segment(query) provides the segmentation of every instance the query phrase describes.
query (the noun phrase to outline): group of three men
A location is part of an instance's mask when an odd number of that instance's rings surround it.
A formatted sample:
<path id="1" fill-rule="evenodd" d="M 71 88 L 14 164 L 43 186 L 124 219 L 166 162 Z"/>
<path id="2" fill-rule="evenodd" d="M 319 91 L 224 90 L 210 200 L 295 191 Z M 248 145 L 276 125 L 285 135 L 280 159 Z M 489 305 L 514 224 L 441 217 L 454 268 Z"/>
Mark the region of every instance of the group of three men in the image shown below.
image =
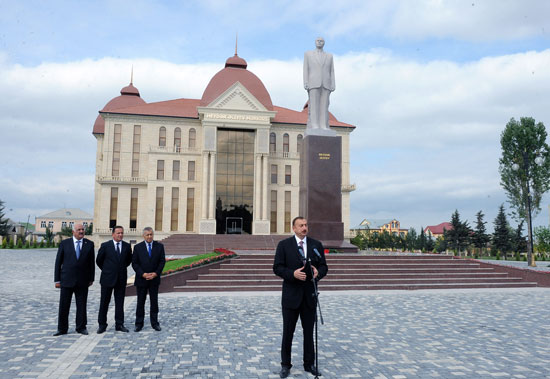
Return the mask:
<path id="1" fill-rule="evenodd" d="M 105 332 L 107 328 L 107 312 L 113 292 L 115 300 L 115 327 L 116 331 L 129 332 L 124 325 L 124 300 L 127 281 L 127 267 L 131 264 L 136 273 L 134 282 L 137 294 L 135 329 L 137 333 L 143 328 L 145 311 L 144 310 L 147 293 L 149 293 L 151 326 L 158 331 L 162 330 L 158 321 L 158 292 L 161 274 L 165 264 L 165 254 L 163 245 L 155 240 L 152 228 L 148 227 L 143 230 L 144 241 L 135 245 L 133 252 L 129 243 L 123 241 L 124 229 L 120 226 L 115 226 L 112 231 L 112 240 L 102 243 L 95 260 L 94 243 L 84 237 L 84 225 L 76 224 L 73 230 L 73 237 L 62 241 L 57 252 L 54 275 L 55 287 L 60 289 L 60 298 L 57 331 L 54 336 L 67 334 L 70 305 L 74 293 L 76 305 L 76 331 L 87 336 L 87 305 L 88 287 L 93 284 L 95 276 L 95 263 L 101 270 L 100 284 L 101 292 L 97 334 Z"/>

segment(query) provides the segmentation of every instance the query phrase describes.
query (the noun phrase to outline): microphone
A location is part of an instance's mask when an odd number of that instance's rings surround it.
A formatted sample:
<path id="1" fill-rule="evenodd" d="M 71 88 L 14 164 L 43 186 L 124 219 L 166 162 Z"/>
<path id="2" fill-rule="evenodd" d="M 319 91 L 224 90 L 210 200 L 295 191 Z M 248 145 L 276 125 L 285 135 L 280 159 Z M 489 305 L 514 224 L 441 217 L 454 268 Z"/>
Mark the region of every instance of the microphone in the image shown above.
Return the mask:
<path id="1" fill-rule="evenodd" d="M 302 248 L 300 247 L 298 247 L 298 249 L 302 257 L 302 260 L 305 265 L 306 260 L 304 252 Z"/>
<path id="2" fill-rule="evenodd" d="M 321 259 L 321 256 L 317 249 L 317 248 L 314 247 L 313 250 L 315 254 L 316 254 L 319 259 Z"/>

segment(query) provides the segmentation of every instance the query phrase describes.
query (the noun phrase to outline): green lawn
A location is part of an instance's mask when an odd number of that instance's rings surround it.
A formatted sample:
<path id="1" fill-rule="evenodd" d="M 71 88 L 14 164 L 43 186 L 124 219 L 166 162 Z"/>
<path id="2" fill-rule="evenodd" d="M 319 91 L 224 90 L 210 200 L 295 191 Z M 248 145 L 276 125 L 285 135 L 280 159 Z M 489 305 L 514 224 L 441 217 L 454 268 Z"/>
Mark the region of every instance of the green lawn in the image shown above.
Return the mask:
<path id="1" fill-rule="evenodd" d="M 188 265 L 201 260 L 204 259 L 221 255 L 221 253 L 213 252 L 209 253 L 207 253 L 195 256 L 175 260 L 167 261 L 163 270 L 163 272 L 165 272 L 169 270 L 174 270 L 182 266 Z"/>

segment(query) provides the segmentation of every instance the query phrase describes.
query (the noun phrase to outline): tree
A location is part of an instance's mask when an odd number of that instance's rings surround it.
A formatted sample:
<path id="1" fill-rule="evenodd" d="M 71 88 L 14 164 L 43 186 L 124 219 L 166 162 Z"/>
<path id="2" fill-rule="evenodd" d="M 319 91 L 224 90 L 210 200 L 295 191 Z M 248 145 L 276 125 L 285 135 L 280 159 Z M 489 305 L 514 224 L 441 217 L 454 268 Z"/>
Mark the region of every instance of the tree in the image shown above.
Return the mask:
<path id="1" fill-rule="evenodd" d="M 432 252 L 434 251 L 435 247 L 435 243 L 431 235 L 428 235 L 427 239 L 426 237 L 425 251 Z"/>
<path id="2" fill-rule="evenodd" d="M 532 212 L 534 217 L 540 210 L 540 204 L 543 194 L 550 189 L 550 148 L 546 142 L 547 134 L 544 124 L 540 122 L 535 124 L 535 120 L 530 117 L 522 117 L 518 123 L 513 117 L 507 124 L 501 135 L 502 156 L 499 160 L 499 170 L 501 177 L 501 184 L 505 190 L 510 204 L 513 209 L 512 215 L 519 220 L 527 218 L 527 183 L 530 189 Z M 534 164 L 537 157 L 542 158 L 541 164 Z M 526 163 L 530 163 L 528 172 L 523 169 Z M 523 161 L 525 156 L 527 162 Z"/>
<path id="3" fill-rule="evenodd" d="M 48 244 L 48 246 L 52 243 L 54 236 L 54 235 L 50 228 L 48 227 L 46 227 L 45 234 L 45 239 Z"/>
<path id="4" fill-rule="evenodd" d="M 482 249 L 486 248 L 487 244 L 490 240 L 490 236 L 486 233 L 486 229 L 485 224 L 487 223 L 483 220 L 484 216 L 483 212 L 480 210 L 476 215 L 476 225 L 474 230 L 472 234 L 472 242 L 475 247 L 479 249 L 478 253 L 481 257 Z"/>
<path id="5" fill-rule="evenodd" d="M 92 235 L 93 233 L 93 223 L 89 223 L 85 229 L 85 235 Z"/>
<path id="6" fill-rule="evenodd" d="M 67 226 L 64 227 L 63 226 L 60 232 L 58 232 L 59 235 L 64 236 L 72 236 L 73 234 L 73 229 L 71 227 Z"/>
<path id="7" fill-rule="evenodd" d="M 534 229 L 535 241 L 536 242 L 535 246 L 535 250 L 539 253 L 550 253 L 550 227 L 540 226 Z"/>
<path id="8" fill-rule="evenodd" d="M 525 237 L 523 234 L 523 229 L 524 221 L 522 220 L 518 225 L 516 229 L 512 231 L 512 249 L 513 251 L 521 254 L 527 251 L 527 242 Z"/>
<path id="9" fill-rule="evenodd" d="M 426 247 L 426 237 L 423 226 L 421 229 L 419 237 L 417 238 L 416 245 L 416 249 L 421 250 L 419 251 L 424 251 Z"/>
<path id="10" fill-rule="evenodd" d="M 406 239 L 406 250 L 413 252 L 415 250 L 417 238 L 417 233 L 415 229 L 414 228 L 410 228 L 407 234 Z"/>
<path id="11" fill-rule="evenodd" d="M 1 199 L 0 202 L 0 236 L 6 236 L 8 233 L 10 225 L 8 224 L 8 220 L 5 216 L 4 211 L 4 203 Z"/>
<path id="12" fill-rule="evenodd" d="M 503 203 L 500 205 L 499 211 L 494 221 L 493 246 L 496 250 L 500 251 L 504 256 L 511 250 L 512 246 L 511 238 L 509 230 L 509 226 L 505 212 Z"/>
<path id="13" fill-rule="evenodd" d="M 458 210 L 454 210 L 456 211 L 452 214 L 451 221 L 452 228 L 445 231 L 444 235 L 449 247 L 456 252 L 460 253 L 462 251 L 470 244 L 470 238 L 471 230 L 469 226 L 467 221 L 463 222 L 460 220 L 460 216 Z"/>

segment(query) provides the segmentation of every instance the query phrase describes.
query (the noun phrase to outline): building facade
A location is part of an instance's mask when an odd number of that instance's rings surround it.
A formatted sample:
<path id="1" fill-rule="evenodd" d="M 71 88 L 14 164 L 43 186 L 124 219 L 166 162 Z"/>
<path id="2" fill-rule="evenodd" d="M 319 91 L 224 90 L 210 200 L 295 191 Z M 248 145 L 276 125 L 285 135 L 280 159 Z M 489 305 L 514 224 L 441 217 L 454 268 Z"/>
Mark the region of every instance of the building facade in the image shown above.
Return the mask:
<path id="1" fill-rule="evenodd" d="M 76 224 L 83 224 L 85 228 L 93 221 L 92 215 L 80 209 L 74 208 L 64 208 L 36 217 L 35 220 L 35 230 L 37 234 L 45 234 L 47 228 L 49 228 L 51 232 L 56 233 L 60 232 L 65 227 L 72 227 Z"/>
<path id="2" fill-rule="evenodd" d="M 93 133 L 97 140 L 94 222 L 94 233 L 100 241 L 111 237 L 110 228 L 119 224 L 126 228 L 126 234 L 139 236 L 143 227 L 152 226 L 158 238 L 184 233 L 216 234 L 227 233 L 270 234 L 285 234 L 291 232 L 291 219 L 298 215 L 300 152 L 307 125 L 307 106 L 300 112 L 273 105 L 269 94 L 261 80 L 248 70 L 246 61 L 235 54 L 207 85 L 201 99 L 178 99 L 146 104 L 132 83 L 121 90 L 121 95 L 111 100 L 100 112 L 94 125 Z M 349 230 L 349 194 L 355 187 L 349 183 L 349 136 L 355 127 L 339 121 L 331 115 L 330 126 L 342 139 L 342 218 L 345 230 Z"/>
<path id="3" fill-rule="evenodd" d="M 406 236 L 408 232 L 408 229 L 401 229 L 400 222 L 396 219 L 384 219 L 380 220 L 376 219 L 364 219 L 359 225 L 352 227 L 351 232 L 352 237 L 356 236 L 360 233 L 376 233 L 374 234 L 382 233 L 385 231 L 393 235 L 398 235 L 402 237 Z"/>
<path id="4" fill-rule="evenodd" d="M 439 237 L 443 237 L 446 230 L 448 231 L 452 229 L 453 228 L 451 223 L 449 222 L 443 222 L 439 224 L 432 226 L 427 226 L 424 230 L 424 231 L 426 235 L 431 237 L 435 240 Z"/>

